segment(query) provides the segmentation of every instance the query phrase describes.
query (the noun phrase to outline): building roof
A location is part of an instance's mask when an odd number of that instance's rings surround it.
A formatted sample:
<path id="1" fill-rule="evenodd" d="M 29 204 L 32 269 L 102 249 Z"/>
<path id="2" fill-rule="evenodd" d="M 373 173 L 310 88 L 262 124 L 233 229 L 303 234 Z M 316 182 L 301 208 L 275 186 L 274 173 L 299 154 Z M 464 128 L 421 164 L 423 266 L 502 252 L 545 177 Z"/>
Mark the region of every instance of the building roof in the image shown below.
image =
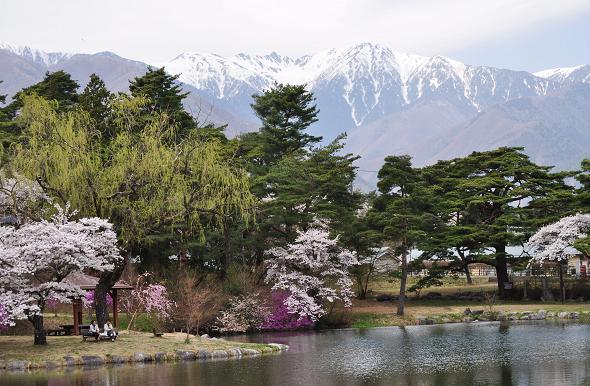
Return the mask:
<path id="1" fill-rule="evenodd" d="M 98 284 L 99 279 L 96 277 L 84 274 L 85 273 L 72 273 L 64 280 L 65 282 L 79 286 L 82 290 L 94 290 Z M 134 288 L 122 280 L 120 280 L 112 287 L 113 289 L 130 290 Z"/>

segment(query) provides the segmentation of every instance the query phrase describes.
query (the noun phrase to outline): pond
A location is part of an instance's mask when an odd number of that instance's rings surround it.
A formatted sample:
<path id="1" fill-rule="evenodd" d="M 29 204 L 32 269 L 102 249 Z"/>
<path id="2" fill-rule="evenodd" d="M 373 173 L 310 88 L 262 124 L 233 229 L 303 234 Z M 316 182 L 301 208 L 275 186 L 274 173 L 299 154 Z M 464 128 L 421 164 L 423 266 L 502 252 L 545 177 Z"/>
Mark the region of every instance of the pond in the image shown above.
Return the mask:
<path id="1" fill-rule="evenodd" d="M 290 350 L 281 354 L 236 360 L 166 364 L 132 365 L 115 366 L 66 372 L 38 372 L 30 374 L 0 373 L 0 385 L 139 385 L 143 386 L 160 385 L 432 385 L 577 385 L 590 384 L 590 325 L 552 322 L 521 322 L 517 323 L 480 323 L 362 329 L 333 330 L 316 332 L 278 333 L 231 337 L 233 340 L 283 343 L 290 345 Z"/>

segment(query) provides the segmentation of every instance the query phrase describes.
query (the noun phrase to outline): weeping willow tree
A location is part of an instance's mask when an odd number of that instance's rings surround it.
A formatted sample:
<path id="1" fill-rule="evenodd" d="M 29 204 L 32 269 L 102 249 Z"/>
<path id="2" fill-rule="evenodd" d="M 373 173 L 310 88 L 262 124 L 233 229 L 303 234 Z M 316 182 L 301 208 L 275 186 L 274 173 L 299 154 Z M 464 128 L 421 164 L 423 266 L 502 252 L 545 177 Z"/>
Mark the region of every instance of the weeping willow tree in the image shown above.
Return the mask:
<path id="1" fill-rule="evenodd" d="M 95 304 L 99 325 L 107 320 L 106 296 L 121 275 L 131 253 L 131 248 L 157 229 L 168 226 L 182 235 L 180 252 L 186 254 L 185 244 L 188 239 L 202 236 L 203 215 L 219 227 L 227 216 L 234 216 L 247 222 L 253 219 L 254 199 L 250 192 L 247 175 L 223 158 L 219 143 L 214 140 L 204 140 L 194 133 L 177 140 L 175 128 L 166 114 L 154 112 L 146 119 L 143 99 L 123 96 L 114 101 L 109 131 L 116 134 L 107 142 L 87 113 L 79 109 L 66 112 L 58 112 L 56 104 L 34 95 L 24 97 L 21 118 L 24 128 L 25 141 L 13 147 L 13 167 L 22 174 L 37 181 L 47 194 L 64 203 L 69 202 L 81 215 L 107 218 L 116 226 L 122 249 L 127 252 L 125 261 L 113 271 L 102 273 L 95 294 Z"/>

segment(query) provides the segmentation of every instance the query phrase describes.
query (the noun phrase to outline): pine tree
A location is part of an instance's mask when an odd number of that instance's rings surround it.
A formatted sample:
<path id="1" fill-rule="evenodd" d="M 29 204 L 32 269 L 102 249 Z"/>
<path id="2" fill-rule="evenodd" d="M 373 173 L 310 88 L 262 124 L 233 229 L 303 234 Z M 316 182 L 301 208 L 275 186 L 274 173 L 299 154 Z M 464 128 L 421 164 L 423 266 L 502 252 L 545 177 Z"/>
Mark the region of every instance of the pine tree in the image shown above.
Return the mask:
<path id="1" fill-rule="evenodd" d="M 590 159 L 584 159 L 581 164 L 581 171 L 577 174 L 576 178 L 580 185 L 576 192 L 576 202 L 578 210 L 582 212 L 586 213 L 590 212 Z"/>
<path id="2" fill-rule="evenodd" d="M 109 138 L 114 134 L 108 131 L 108 119 L 111 114 L 111 104 L 113 95 L 106 87 L 105 83 L 101 80 L 99 76 L 94 73 L 90 75 L 90 80 L 79 97 L 79 106 L 88 113 L 105 139 Z"/>
<path id="3" fill-rule="evenodd" d="M 62 112 L 70 110 L 74 108 L 78 101 L 78 97 L 77 90 L 79 86 L 75 80 L 71 79 L 71 75 L 62 70 L 51 73 L 47 71 L 44 78 L 41 82 L 23 89 L 14 95 L 13 102 L 6 108 L 9 114 L 12 118 L 23 105 L 22 96 L 35 94 L 48 100 L 56 101 L 58 104 L 58 111 Z"/>
<path id="4" fill-rule="evenodd" d="M 431 189 L 422 181 L 421 170 L 412 166 L 410 156 L 404 155 L 402 156 L 388 156 L 378 174 L 378 187 L 380 195 L 375 198 L 373 206 L 368 215 L 369 224 L 380 233 L 383 241 L 395 246 L 395 251 L 400 257 L 400 288 L 397 312 L 398 315 L 403 315 L 405 306 L 410 253 L 417 245 L 437 224 L 436 218 L 431 213 Z"/>
<path id="5" fill-rule="evenodd" d="M 498 290 L 501 297 L 506 297 L 505 283 L 509 283 L 508 264 L 515 268 L 525 263 L 524 257 L 510 254 L 508 247 L 522 245 L 536 229 L 569 213 L 572 209 L 573 197 L 572 188 L 564 182 L 572 173 L 552 173 L 550 167 L 536 165 L 518 148 L 503 147 L 492 151 L 475 152 L 466 157 L 439 163 L 422 171 L 427 183 L 436 186 L 438 190 L 432 201 L 437 206 L 436 213 L 446 226 L 431 234 L 424 248 L 448 257 L 446 252 L 453 249 L 469 253 L 460 264 L 464 267 L 472 263 L 482 263 L 495 267 L 498 280 Z"/>
<path id="6" fill-rule="evenodd" d="M 4 108 L 0 107 L 0 122 L 4 121 L 8 119 L 8 115 Z M 4 95 L 0 94 L 0 104 L 2 104 L 6 103 L 6 99 L 7 95 Z M 0 79 L 0 86 L 3 82 L 2 79 L 1 81 Z"/>
<path id="7" fill-rule="evenodd" d="M 0 104 L 4 104 L 6 101 L 6 95 L 4 95 L 0 94 Z M 3 83 L 2 79 L 1 81 L 0 79 L 0 84 Z"/>
<path id="8" fill-rule="evenodd" d="M 195 127 L 195 120 L 185 111 L 182 103 L 189 93 L 183 91 L 177 80 L 179 75 L 174 76 L 167 74 L 164 67 L 157 69 L 150 67 L 145 74 L 130 81 L 129 89 L 132 96 L 148 98 L 149 102 L 145 107 L 148 113 L 155 112 L 167 113 L 178 126 L 178 132 L 181 136 L 185 135 L 191 129 Z"/>
<path id="9" fill-rule="evenodd" d="M 311 124 L 317 122 L 317 115 L 319 111 L 313 103 L 314 99 L 313 94 L 305 90 L 305 85 L 290 85 L 276 84 L 273 88 L 260 95 L 253 95 L 254 102 L 251 106 L 257 117 L 263 122 L 259 134 L 263 153 L 261 161 L 266 165 L 275 163 L 283 157 L 297 151 L 308 147 L 321 141 L 321 137 L 313 136 L 305 132 Z"/>

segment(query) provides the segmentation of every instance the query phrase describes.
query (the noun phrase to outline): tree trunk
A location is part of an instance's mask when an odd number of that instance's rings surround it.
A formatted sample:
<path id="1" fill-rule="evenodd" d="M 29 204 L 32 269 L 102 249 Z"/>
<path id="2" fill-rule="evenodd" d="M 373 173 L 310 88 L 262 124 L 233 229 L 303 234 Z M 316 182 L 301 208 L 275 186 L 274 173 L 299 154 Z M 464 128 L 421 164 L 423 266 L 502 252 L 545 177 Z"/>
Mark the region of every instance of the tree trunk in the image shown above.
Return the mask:
<path id="1" fill-rule="evenodd" d="M 403 316 L 404 312 L 406 297 L 406 288 L 408 271 L 407 270 L 407 253 L 404 249 L 401 259 L 401 274 L 400 287 L 398 304 L 397 311 L 397 315 Z"/>
<path id="2" fill-rule="evenodd" d="M 121 277 L 130 259 L 131 252 L 129 252 L 120 263 L 115 266 L 114 270 L 110 272 L 106 271 L 101 273 L 99 280 L 94 292 L 94 302 L 96 314 L 96 319 L 99 326 L 103 326 L 109 318 L 108 313 L 107 295 L 112 288 Z"/>
<path id="3" fill-rule="evenodd" d="M 46 345 L 47 343 L 46 336 L 46 332 L 44 328 L 44 320 L 42 314 L 36 314 L 28 318 L 33 325 L 34 329 L 34 345 Z"/>
<path id="4" fill-rule="evenodd" d="M 464 269 L 466 277 L 466 281 L 468 285 L 474 284 L 473 283 L 472 278 L 469 269 L 470 268 L 466 265 Z"/>
<path id="5" fill-rule="evenodd" d="M 505 283 L 509 283 L 509 278 L 508 274 L 506 252 L 506 245 L 500 245 L 495 248 L 496 252 L 496 265 L 495 265 L 497 277 L 498 292 L 501 299 L 506 299 L 507 295 L 505 288 Z"/>
<path id="6" fill-rule="evenodd" d="M 560 282 L 560 296 L 562 304 L 565 302 L 565 289 L 563 271 L 563 266 L 561 262 L 558 262 L 559 284 Z"/>
<path id="7" fill-rule="evenodd" d="M 543 293 L 542 298 L 543 301 L 553 301 L 554 299 L 553 293 L 552 292 L 550 288 L 549 289 L 548 281 L 547 277 L 543 277 L 542 280 Z"/>
<path id="8" fill-rule="evenodd" d="M 464 272 L 466 276 L 466 280 L 468 285 L 470 285 L 473 283 L 467 262 L 464 251 L 459 247 L 456 247 L 457 252 L 460 258 L 462 263 L 465 264 L 464 268 Z"/>

